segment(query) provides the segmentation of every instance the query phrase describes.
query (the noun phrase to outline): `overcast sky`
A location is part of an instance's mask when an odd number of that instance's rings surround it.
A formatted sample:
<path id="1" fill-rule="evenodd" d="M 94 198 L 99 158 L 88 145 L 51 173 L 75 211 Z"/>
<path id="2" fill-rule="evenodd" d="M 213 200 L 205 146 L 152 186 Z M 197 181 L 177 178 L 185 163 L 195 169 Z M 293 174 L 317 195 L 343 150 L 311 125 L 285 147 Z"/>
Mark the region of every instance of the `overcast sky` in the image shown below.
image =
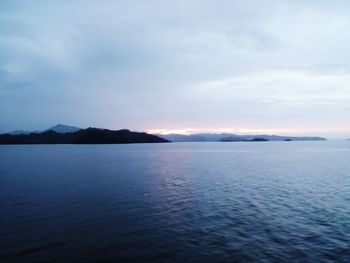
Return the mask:
<path id="1" fill-rule="evenodd" d="M 10 1 L 2 0 L 0 6 L 0 129 L 3 132 L 16 129 L 43 129 L 58 123 L 70 124 L 82 127 L 94 126 L 114 129 L 127 128 L 132 130 L 193 132 L 202 131 L 229 131 L 251 133 L 309 134 L 350 137 L 350 1 L 303 0 L 209 1 L 202 0 L 150 1 Z"/>

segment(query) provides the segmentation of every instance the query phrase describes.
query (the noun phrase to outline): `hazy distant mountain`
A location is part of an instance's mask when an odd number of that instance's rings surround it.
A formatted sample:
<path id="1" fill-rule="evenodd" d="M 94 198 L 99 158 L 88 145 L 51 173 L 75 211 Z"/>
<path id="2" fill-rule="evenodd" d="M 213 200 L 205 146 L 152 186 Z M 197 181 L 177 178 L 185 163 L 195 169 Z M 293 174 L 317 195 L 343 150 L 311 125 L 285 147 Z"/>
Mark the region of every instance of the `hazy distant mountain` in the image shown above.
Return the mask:
<path id="1" fill-rule="evenodd" d="M 169 134 L 165 135 L 157 134 L 156 135 L 166 139 L 170 140 L 174 142 L 194 142 L 213 141 L 220 141 L 222 138 L 227 137 L 232 135 L 223 133 L 221 134 L 194 134 L 190 135 L 174 134 Z"/>
<path id="2" fill-rule="evenodd" d="M 47 131 L 53 131 L 59 133 L 68 133 L 75 132 L 80 130 L 82 129 L 74 126 L 65 125 L 61 124 L 58 124 L 46 130 Z"/>
<path id="3" fill-rule="evenodd" d="M 78 131 L 65 133 L 59 133 L 52 130 L 48 130 L 41 133 L 35 133 L 15 135 L 5 134 L 0 135 L 0 144 L 115 144 L 138 143 L 154 143 L 169 142 L 169 141 L 160 137 L 142 132 L 132 132 L 128 130 L 119 130 L 115 131 L 106 129 L 88 128 L 86 129 L 79 129 Z"/>
<path id="4" fill-rule="evenodd" d="M 183 135 L 179 134 L 157 135 L 168 140 L 175 142 L 200 142 L 206 141 L 210 142 L 221 141 L 251 141 L 255 139 L 255 138 L 259 138 L 264 139 L 270 141 L 305 141 L 326 140 L 325 138 L 319 137 L 303 137 L 289 136 L 267 135 L 240 135 L 234 134 L 223 133 L 219 134 L 201 134 Z"/>
<path id="5" fill-rule="evenodd" d="M 190 135 L 172 134 L 165 135 L 155 134 L 158 136 L 174 142 L 198 142 L 211 140 L 213 139 L 206 137 L 208 136 L 196 135 Z"/>
<path id="6" fill-rule="evenodd" d="M 42 131 L 38 130 L 31 131 L 21 130 L 16 130 L 9 133 L 9 134 L 14 135 L 26 135 L 32 133 L 40 133 L 46 131 L 54 131 L 58 133 L 64 133 L 75 132 L 80 130 L 82 129 L 74 126 L 65 125 L 61 124 L 57 124 L 57 125 L 51 127 L 47 129 Z"/>
<path id="7" fill-rule="evenodd" d="M 15 135 L 26 134 L 30 134 L 32 131 L 19 130 L 15 130 L 11 132 L 8 134 Z"/>

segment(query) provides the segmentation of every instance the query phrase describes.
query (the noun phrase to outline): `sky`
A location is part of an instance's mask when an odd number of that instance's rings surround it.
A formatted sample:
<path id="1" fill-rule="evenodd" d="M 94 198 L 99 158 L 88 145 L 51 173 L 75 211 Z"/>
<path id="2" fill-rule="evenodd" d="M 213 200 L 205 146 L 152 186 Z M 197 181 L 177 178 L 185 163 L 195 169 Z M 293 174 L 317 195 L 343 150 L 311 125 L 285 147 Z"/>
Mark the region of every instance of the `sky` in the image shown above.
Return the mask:
<path id="1" fill-rule="evenodd" d="M 114 129 L 128 128 L 132 130 L 168 133 L 222 132 L 319 135 L 335 137 L 350 137 L 350 0 L 264 0 L 218 0 L 122 1 L 32 1 L 0 0 L 0 131 L 5 132 L 18 129 L 29 130 L 44 129 L 59 123 L 86 128 L 90 126 Z"/>

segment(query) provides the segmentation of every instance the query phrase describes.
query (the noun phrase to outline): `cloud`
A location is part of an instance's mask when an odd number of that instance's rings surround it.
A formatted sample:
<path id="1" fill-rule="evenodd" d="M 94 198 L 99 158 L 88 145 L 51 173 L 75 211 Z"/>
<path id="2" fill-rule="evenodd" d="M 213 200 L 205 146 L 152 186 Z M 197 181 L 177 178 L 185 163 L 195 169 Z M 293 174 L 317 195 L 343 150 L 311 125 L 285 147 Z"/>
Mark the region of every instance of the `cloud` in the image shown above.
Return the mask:
<path id="1" fill-rule="evenodd" d="M 254 1 L 222 1 L 75 1 L 45 2 L 7 1 L 0 4 L 0 125 L 2 130 L 22 128 L 44 128 L 58 122 L 66 122 L 82 126 L 96 125 L 114 128 L 128 127 L 139 130 L 157 128 L 185 129 L 189 127 L 277 127 L 308 125 L 313 126 L 332 125 L 340 128 L 349 122 L 349 77 L 350 55 L 348 51 L 350 19 L 348 15 L 350 5 L 348 1 Z"/>

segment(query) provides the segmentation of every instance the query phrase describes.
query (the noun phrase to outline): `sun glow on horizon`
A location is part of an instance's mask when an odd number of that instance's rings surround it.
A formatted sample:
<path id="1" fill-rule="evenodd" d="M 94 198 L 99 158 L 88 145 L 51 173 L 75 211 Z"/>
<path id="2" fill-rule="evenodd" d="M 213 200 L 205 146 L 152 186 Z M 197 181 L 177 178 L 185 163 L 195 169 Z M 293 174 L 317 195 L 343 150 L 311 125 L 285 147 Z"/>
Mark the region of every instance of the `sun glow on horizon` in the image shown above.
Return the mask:
<path id="1" fill-rule="evenodd" d="M 172 129 L 149 129 L 145 130 L 147 133 L 164 135 L 175 134 L 187 135 L 203 133 L 210 133 L 217 134 L 221 133 L 242 134 L 246 134 L 257 135 L 261 134 L 278 135 L 313 135 L 317 136 L 321 134 L 338 133 L 350 133 L 350 126 L 349 128 L 345 128 L 334 130 L 335 129 L 313 128 L 215 128 L 194 128 Z"/>

